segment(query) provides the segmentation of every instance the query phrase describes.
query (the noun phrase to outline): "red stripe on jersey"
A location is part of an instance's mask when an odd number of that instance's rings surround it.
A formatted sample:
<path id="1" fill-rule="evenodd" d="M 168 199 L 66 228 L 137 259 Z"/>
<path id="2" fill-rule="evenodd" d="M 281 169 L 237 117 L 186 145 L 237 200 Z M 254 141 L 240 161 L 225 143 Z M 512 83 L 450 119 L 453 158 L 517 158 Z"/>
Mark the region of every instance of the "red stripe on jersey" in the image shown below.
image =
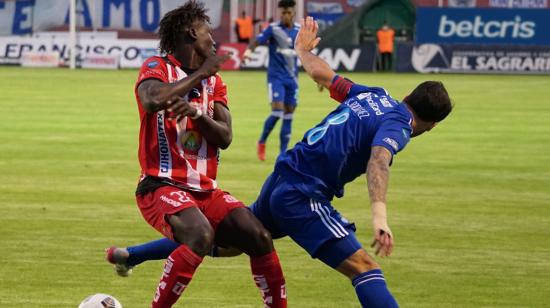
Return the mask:
<path id="1" fill-rule="evenodd" d="M 145 61 L 141 68 L 135 90 L 141 122 L 140 128 L 139 159 L 143 175 L 169 178 L 180 184 L 195 190 L 211 190 L 217 187 L 216 181 L 219 149 L 215 146 L 208 143 L 191 119 L 186 117 L 177 122 L 169 118 L 169 114 L 164 110 L 153 113 L 146 113 L 141 104 L 137 91 L 139 84 L 144 80 L 153 78 L 168 83 L 176 82 L 186 77 L 186 73 L 179 67 L 180 63 L 174 58 L 169 55 L 168 60 L 160 57 L 152 57 Z M 192 97 L 186 96 L 182 98 L 202 110 L 204 115 L 213 118 L 214 114 L 214 102 L 219 102 L 227 105 L 227 89 L 220 76 L 216 74 L 202 81 Z"/>

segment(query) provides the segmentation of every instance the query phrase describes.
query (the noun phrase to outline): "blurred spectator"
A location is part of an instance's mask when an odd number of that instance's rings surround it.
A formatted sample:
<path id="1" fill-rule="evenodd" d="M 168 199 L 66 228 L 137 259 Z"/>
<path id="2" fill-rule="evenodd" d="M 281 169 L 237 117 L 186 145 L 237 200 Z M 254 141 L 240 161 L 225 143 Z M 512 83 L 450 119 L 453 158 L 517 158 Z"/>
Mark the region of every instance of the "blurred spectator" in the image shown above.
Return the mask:
<path id="1" fill-rule="evenodd" d="M 241 17 L 236 19 L 235 26 L 235 30 L 237 35 L 238 41 L 238 42 L 243 43 L 249 43 L 249 42 L 253 35 L 254 25 L 254 21 L 251 16 L 247 16 L 246 11 L 243 10 L 242 13 Z"/>
<path id="2" fill-rule="evenodd" d="M 378 46 L 378 50 L 380 57 L 381 62 L 380 65 L 380 71 L 388 71 L 392 70 L 392 58 L 394 46 L 394 40 L 395 32 L 391 27 L 390 28 L 385 20 L 382 28 L 378 30 L 376 34 Z"/>

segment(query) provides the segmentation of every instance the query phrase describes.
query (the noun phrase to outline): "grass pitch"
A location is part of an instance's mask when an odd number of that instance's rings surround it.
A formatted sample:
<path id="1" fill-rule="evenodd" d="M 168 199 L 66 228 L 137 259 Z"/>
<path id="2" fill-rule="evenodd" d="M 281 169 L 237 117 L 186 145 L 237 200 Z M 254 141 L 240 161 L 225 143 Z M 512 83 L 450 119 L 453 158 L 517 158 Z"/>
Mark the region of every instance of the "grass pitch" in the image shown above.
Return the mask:
<path id="1" fill-rule="evenodd" d="M 379 260 L 385 272 L 389 286 L 402 307 L 547 307 L 550 282 L 550 86 L 547 76 L 433 75 L 383 74 L 346 74 L 356 82 L 384 86 L 395 98 L 402 98 L 419 82 L 426 79 L 443 80 L 456 104 L 453 114 L 433 131 L 412 141 L 393 163 L 389 194 L 389 223 L 395 235 L 395 248 L 392 257 Z M 133 195 L 139 172 L 137 158 L 138 117 L 133 92 L 137 71 L 43 70 L 0 67 L 0 240 L 0 307 L 75 307 L 87 295 L 102 292 L 114 295 L 127 307 L 148 307 L 161 273 L 162 261 L 155 261 L 139 266 L 130 278 L 119 278 L 104 260 L 103 249 L 113 244 L 128 246 L 160 237 L 143 219 L 136 207 Z M 278 125 L 268 143 L 268 161 L 261 163 L 255 159 L 255 144 L 268 109 L 264 72 L 223 72 L 228 87 L 233 118 L 234 140 L 230 148 L 223 152 L 219 175 L 220 186 L 248 204 L 253 201 L 273 164 L 278 148 Z M 315 260 L 287 238 L 275 242 L 286 276 L 290 307 L 359 307 L 352 287 L 347 279 Z M 206 258 L 177 307 L 261 307 L 260 297 L 252 281 L 247 257 L 228 259 Z M 294 120 L 292 144 L 335 106 L 326 93 L 318 93 L 314 84 L 302 73 L 299 106 Z M 334 205 L 358 226 L 358 237 L 366 245 L 371 239 L 370 212 L 365 178 L 346 186 L 346 196 Z"/>

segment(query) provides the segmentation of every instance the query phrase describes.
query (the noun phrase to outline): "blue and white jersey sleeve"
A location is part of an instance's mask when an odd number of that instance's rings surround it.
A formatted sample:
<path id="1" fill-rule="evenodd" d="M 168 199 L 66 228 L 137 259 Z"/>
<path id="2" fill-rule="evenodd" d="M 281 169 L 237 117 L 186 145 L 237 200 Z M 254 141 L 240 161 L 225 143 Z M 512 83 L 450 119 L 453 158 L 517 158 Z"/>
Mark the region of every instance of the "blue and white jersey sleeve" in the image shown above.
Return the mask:
<path id="1" fill-rule="evenodd" d="M 260 33 L 257 35 L 256 40 L 260 45 L 264 45 L 270 40 L 273 35 L 273 30 L 272 25 L 270 25 Z"/>
<path id="2" fill-rule="evenodd" d="M 405 119 L 395 118 L 390 118 L 383 121 L 380 126 L 374 137 L 372 142 L 371 147 L 377 146 L 381 146 L 387 149 L 393 156 L 402 150 L 403 150 L 410 140 L 410 138 L 412 131 L 410 124 Z"/>

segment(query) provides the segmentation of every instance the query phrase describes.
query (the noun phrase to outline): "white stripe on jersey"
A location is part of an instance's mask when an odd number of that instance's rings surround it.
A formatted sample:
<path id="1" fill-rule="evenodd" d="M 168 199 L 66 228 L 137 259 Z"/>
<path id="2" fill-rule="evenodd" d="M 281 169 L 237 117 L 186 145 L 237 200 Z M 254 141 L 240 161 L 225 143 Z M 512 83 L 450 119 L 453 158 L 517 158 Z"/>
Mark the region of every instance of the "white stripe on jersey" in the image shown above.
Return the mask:
<path id="1" fill-rule="evenodd" d="M 181 141 L 184 134 L 185 134 L 187 125 L 187 117 L 184 117 L 183 119 L 178 122 L 176 126 L 177 130 L 177 139 L 176 146 L 177 144 L 179 154 L 183 157 L 184 153 L 184 152 Z M 178 67 L 176 67 L 177 80 L 180 80 L 188 76 L 187 75 L 183 70 L 182 70 Z M 186 102 L 188 100 L 187 95 L 183 98 Z"/>
<path id="2" fill-rule="evenodd" d="M 340 232 L 340 230 L 334 228 L 331 224 L 327 218 L 324 213 L 319 210 L 319 206 L 317 202 L 315 200 L 311 199 L 310 200 L 310 205 L 313 211 L 318 214 L 318 215 L 321 219 L 323 223 L 331 232 L 335 237 L 339 238 L 343 238 L 345 235 Z"/>
<path id="3" fill-rule="evenodd" d="M 198 172 L 187 159 L 184 159 L 186 164 L 187 173 L 186 177 L 187 181 L 187 185 L 193 188 L 202 189 L 200 183 L 200 171 Z M 183 157 L 183 148 L 181 148 L 181 141 L 181 136 L 185 134 L 187 125 L 188 118 L 186 117 L 177 125 L 178 129 L 178 146 L 181 150 L 181 154 Z M 174 78 L 174 82 L 181 80 L 188 76 L 180 67 L 175 67 L 176 74 L 176 78 Z M 187 96 L 183 99 L 187 100 Z"/>
<path id="4" fill-rule="evenodd" d="M 173 71 L 172 66 L 168 63 L 166 63 L 167 70 L 168 74 L 169 83 L 171 83 L 175 82 L 175 80 L 173 76 Z"/>
<path id="5" fill-rule="evenodd" d="M 202 143 L 201 141 L 201 146 L 198 151 L 197 164 L 197 171 L 201 174 L 207 175 L 207 159 L 206 161 L 207 153 L 207 144 L 206 139 L 203 138 Z M 200 107 L 202 112 L 204 116 L 208 116 L 208 93 L 207 89 L 208 85 L 208 79 L 203 79 L 201 83 L 203 88 L 202 95 L 203 101 Z"/>
<path id="6" fill-rule="evenodd" d="M 158 177 L 166 177 L 170 178 L 172 173 L 172 161 L 170 149 L 170 143 L 167 137 L 164 123 L 165 117 L 165 110 L 157 111 L 157 135 L 159 155 L 159 168 Z"/>

